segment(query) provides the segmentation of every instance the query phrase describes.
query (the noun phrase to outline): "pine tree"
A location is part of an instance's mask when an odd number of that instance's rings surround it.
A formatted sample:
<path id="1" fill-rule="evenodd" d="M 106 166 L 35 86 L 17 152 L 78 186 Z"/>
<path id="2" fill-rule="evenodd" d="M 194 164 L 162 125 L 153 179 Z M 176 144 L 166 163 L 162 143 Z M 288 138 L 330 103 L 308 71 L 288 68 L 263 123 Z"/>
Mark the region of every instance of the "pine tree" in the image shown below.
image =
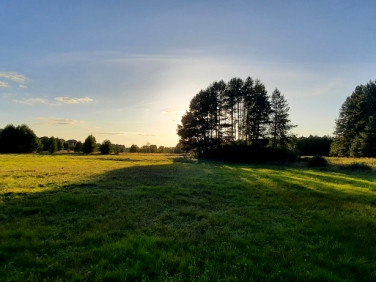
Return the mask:
<path id="1" fill-rule="evenodd" d="M 286 100 L 279 90 L 275 89 L 271 97 L 271 106 L 270 125 L 269 130 L 272 141 L 272 147 L 275 148 L 278 146 L 285 147 L 288 141 L 288 137 L 289 131 L 296 125 L 292 125 L 289 116 L 288 112 L 290 108 L 289 108 Z"/>
<path id="2" fill-rule="evenodd" d="M 356 87 L 354 91 L 345 101 L 341 107 L 338 119 L 336 121 L 335 138 L 331 148 L 331 155 L 342 156 L 361 156 L 364 154 L 375 157 L 376 155 L 372 150 L 365 149 L 368 147 L 373 145 L 367 145 L 367 142 L 371 142 L 372 122 L 370 122 L 372 116 L 375 115 L 376 109 L 376 83 L 371 81 L 366 85 L 361 85 Z M 370 137 L 366 137 L 367 134 Z"/>

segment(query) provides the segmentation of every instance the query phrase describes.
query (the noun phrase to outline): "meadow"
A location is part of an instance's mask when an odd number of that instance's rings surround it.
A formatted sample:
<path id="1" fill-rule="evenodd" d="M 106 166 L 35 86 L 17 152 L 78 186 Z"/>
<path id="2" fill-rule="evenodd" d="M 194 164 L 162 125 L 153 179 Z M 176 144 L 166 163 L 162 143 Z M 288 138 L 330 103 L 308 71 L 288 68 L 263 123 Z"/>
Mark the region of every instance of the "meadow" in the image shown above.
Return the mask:
<path id="1" fill-rule="evenodd" d="M 172 155 L 153 155 L 131 154 L 103 156 L 99 155 L 0 155 L 0 281 L 250 281 L 287 280 L 376 281 L 376 161 L 371 159 L 358 161 L 367 163 L 374 170 L 352 169 L 351 164 L 356 160 L 342 159 L 328 159 L 331 165 L 326 168 L 308 168 L 305 163 L 287 166 L 236 164 L 198 161 Z"/>

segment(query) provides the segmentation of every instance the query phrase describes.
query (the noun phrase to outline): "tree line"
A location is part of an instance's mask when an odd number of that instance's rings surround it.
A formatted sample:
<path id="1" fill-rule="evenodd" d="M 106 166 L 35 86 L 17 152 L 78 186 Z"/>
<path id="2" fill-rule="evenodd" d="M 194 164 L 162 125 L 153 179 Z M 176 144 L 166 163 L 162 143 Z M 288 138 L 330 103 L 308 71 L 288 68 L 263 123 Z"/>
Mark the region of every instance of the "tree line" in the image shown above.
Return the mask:
<path id="1" fill-rule="evenodd" d="M 218 82 L 214 82 L 205 89 L 201 91 L 193 97 L 190 103 L 188 111 L 183 115 L 180 126 L 178 125 L 177 132 L 180 137 L 179 143 L 184 151 L 193 151 L 199 156 L 207 156 L 209 152 L 212 152 L 224 146 L 267 147 L 284 149 L 288 148 L 291 139 L 290 130 L 294 127 L 289 118 L 289 108 L 286 100 L 279 90 L 275 89 L 270 97 L 263 84 L 258 80 L 248 77 L 244 80 L 237 78 L 232 78 L 227 84 L 222 80 Z"/>
<path id="2" fill-rule="evenodd" d="M 101 143 L 97 143 L 96 139 L 93 135 L 89 135 L 84 142 L 78 141 L 74 139 L 66 140 L 53 136 L 49 137 L 45 136 L 41 137 L 37 137 L 33 130 L 26 125 L 15 126 L 11 124 L 0 130 L 0 153 L 21 153 L 44 152 L 54 153 L 63 151 L 89 154 L 98 151 L 102 154 L 122 153 L 126 152 L 137 153 L 180 153 L 182 152 L 179 147 L 169 147 L 153 145 L 149 143 L 140 147 L 134 144 L 129 148 L 119 144 L 112 144 L 110 140 L 105 140 Z"/>

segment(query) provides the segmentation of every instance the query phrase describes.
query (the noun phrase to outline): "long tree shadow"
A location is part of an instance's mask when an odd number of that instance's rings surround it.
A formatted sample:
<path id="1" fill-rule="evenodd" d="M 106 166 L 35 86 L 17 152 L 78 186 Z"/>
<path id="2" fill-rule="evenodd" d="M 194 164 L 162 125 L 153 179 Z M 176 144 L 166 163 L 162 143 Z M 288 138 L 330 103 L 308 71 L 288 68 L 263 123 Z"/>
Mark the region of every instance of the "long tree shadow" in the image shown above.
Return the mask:
<path id="1" fill-rule="evenodd" d="M 246 280 L 303 279 L 308 268 L 313 279 L 353 279 L 360 273 L 365 280 L 371 278 L 376 250 L 371 243 L 375 239 L 376 227 L 373 209 L 368 217 L 360 210 L 361 216 L 355 217 L 356 206 L 373 206 L 376 195 L 350 195 L 346 192 L 320 188 L 327 180 L 330 186 L 331 178 L 320 175 L 315 182 L 302 172 L 295 176 L 291 170 L 289 176 L 277 168 L 264 169 L 259 166 L 228 166 L 221 163 L 198 163 L 188 160 L 181 159 L 172 164 L 145 166 L 137 165 L 110 171 L 92 178 L 69 184 L 42 193 L 3 195 L 0 207 L 0 276 L 10 280 L 172 280 Z M 354 209 L 341 209 L 349 203 L 354 204 Z"/>

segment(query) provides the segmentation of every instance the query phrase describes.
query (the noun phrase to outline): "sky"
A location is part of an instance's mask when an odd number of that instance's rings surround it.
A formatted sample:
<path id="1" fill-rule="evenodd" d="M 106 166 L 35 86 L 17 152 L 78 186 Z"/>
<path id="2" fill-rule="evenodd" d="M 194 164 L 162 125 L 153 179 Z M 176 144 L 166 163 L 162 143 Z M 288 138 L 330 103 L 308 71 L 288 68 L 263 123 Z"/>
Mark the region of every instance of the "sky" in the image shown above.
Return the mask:
<path id="1" fill-rule="evenodd" d="M 129 146 L 135 144 L 141 146 L 147 143 L 174 147 L 178 141 L 176 129 L 193 96 L 213 82 L 221 80 L 228 81 L 234 77 L 260 79 L 270 95 L 277 87 L 289 103 L 291 121 L 298 126 L 292 132 L 298 136 L 319 135 L 332 135 L 341 105 L 357 86 L 376 79 L 376 36 L 375 1 L 319 0 L 254 1 L 240 0 L 192 0 L 84 1 L 80 0 L 12 1 L 0 0 L 0 129 L 9 124 L 28 124 L 39 137 L 50 136 L 83 141 L 90 134 L 94 135 L 99 143 L 108 138 L 113 143 Z"/>

